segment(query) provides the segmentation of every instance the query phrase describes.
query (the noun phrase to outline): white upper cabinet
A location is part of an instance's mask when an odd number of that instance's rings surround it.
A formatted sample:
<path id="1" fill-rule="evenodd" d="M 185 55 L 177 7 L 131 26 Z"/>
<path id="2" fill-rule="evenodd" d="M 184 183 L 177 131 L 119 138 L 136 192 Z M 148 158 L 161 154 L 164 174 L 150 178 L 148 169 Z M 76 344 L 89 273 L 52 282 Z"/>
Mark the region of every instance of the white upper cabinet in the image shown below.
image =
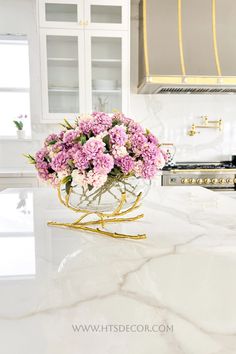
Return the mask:
<path id="1" fill-rule="evenodd" d="M 84 71 L 84 31 L 67 30 L 43 29 L 45 30 L 41 30 L 41 55 L 42 85 L 43 117 L 47 120 L 60 121 L 66 118 L 75 118 L 78 112 L 84 112 L 86 107 L 85 102 L 85 93 L 84 84 L 85 80 Z"/>
<path id="2" fill-rule="evenodd" d="M 127 1 L 123 0 L 49 0 L 39 0 L 39 8 L 40 26 L 48 28 L 80 28 L 82 27 L 90 29 L 112 29 L 119 30 L 128 28 L 128 22 L 129 14 L 127 10 L 130 6 L 127 6 Z"/>
<path id="3" fill-rule="evenodd" d="M 121 111 L 128 114 L 129 92 L 129 68 L 130 64 L 129 53 L 129 3 L 122 0 L 62 0 L 39 0 L 38 5 L 39 10 L 41 66 L 42 94 L 43 113 L 42 122 L 48 123 L 59 122 L 66 118 L 73 121 L 79 113 L 90 113 L 94 111 L 103 111 L 109 113 L 116 111 Z"/>
<path id="4" fill-rule="evenodd" d="M 84 14 L 84 0 L 38 0 L 39 12 L 39 19 L 41 27 L 52 28 L 77 28 L 83 26 Z"/>
<path id="5" fill-rule="evenodd" d="M 129 15 L 128 10 L 128 6 L 126 6 L 125 1 L 121 0 L 87 0 L 84 4 L 85 24 L 87 28 L 94 29 L 115 29 L 119 30 L 128 28 L 128 17 Z"/>
<path id="6" fill-rule="evenodd" d="M 128 105 L 128 99 L 129 95 L 128 86 L 129 88 L 128 81 L 129 73 L 128 66 L 124 64 L 127 60 L 126 56 L 129 50 L 127 33 L 119 31 L 102 31 L 93 30 L 85 32 L 85 50 L 87 54 L 86 60 L 87 62 L 85 75 L 87 83 L 86 88 L 86 93 L 88 109 L 90 111 L 103 111 L 109 113 L 116 111 L 124 111 Z"/>

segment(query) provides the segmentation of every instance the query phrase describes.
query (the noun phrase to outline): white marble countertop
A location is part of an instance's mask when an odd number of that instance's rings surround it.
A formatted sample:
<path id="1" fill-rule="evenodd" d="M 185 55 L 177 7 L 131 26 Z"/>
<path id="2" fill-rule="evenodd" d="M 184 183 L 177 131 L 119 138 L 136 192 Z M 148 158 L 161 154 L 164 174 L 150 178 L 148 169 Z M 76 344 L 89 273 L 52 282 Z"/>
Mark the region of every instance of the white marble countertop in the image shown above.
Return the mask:
<path id="1" fill-rule="evenodd" d="M 236 346 L 236 200 L 221 195 L 199 187 L 163 187 L 157 188 L 153 186 L 141 209 L 145 214 L 145 219 L 131 224 L 115 225 L 121 231 L 147 232 L 148 240 L 120 240 L 47 226 L 46 222 L 50 220 L 74 220 L 75 214 L 60 205 L 53 190 L 45 189 L 11 189 L 0 192 L 0 352 L 6 354 L 164 354 L 235 354 Z"/>

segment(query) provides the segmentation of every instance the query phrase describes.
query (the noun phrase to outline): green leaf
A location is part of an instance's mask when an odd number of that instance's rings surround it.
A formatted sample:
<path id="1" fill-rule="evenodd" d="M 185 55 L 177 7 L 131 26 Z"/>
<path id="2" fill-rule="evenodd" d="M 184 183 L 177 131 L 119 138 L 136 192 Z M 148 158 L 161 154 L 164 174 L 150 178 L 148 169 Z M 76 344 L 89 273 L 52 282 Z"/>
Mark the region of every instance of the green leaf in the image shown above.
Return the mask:
<path id="1" fill-rule="evenodd" d="M 121 125 L 122 123 L 120 120 L 116 119 L 115 118 L 112 122 L 112 127 L 116 126 L 117 125 Z"/>
<path id="2" fill-rule="evenodd" d="M 56 140 L 52 140 L 47 144 L 49 145 L 53 145 L 58 141 Z"/>
<path id="3" fill-rule="evenodd" d="M 32 164 L 36 164 L 36 160 L 35 159 L 32 155 L 28 154 L 24 154 L 22 155 L 28 159 L 28 163 Z"/>
<path id="4" fill-rule="evenodd" d="M 146 129 L 146 135 L 149 135 L 150 134 L 150 130 L 148 129 Z"/>
<path id="5" fill-rule="evenodd" d="M 74 168 L 74 164 L 72 159 L 69 159 L 71 160 L 67 160 L 69 161 L 67 162 L 70 167 L 73 168 Z"/>
<path id="6" fill-rule="evenodd" d="M 62 179 L 62 183 L 65 184 L 68 182 L 71 182 L 72 180 L 72 176 L 67 176 Z"/>
<path id="7" fill-rule="evenodd" d="M 93 186 L 92 185 L 88 185 L 88 189 L 90 192 L 93 188 Z"/>
<path id="8" fill-rule="evenodd" d="M 71 183 L 73 182 L 69 181 L 65 184 L 65 189 L 67 194 L 69 194 L 71 186 Z"/>
<path id="9" fill-rule="evenodd" d="M 103 139 L 104 144 L 105 143 L 107 150 L 111 149 L 110 148 L 110 135 L 106 135 Z"/>
<path id="10" fill-rule="evenodd" d="M 87 140 L 85 135 L 81 135 L 80 138 L 80 142 L 83 146 L 85 144 Z"/>

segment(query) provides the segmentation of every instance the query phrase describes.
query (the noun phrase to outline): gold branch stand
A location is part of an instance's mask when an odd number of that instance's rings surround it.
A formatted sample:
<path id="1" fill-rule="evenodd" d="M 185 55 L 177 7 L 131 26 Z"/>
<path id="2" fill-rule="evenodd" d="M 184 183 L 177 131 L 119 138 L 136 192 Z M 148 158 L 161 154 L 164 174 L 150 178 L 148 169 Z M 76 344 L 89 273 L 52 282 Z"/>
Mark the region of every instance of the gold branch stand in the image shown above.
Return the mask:
<path id="1" fill-rule="evenodd" d="M 126 192 L 121 193 L 121 198 L 116 208 L 113 212 L 109 213 L 91 211 L 80 209 L 73 207 L 70 203 L 70 199 L 72 188 L 70 188 L 69 193 L 63 198 L 61 194 L 61 185 L 58 189 L 58 197 L 61 203 L 69 209 L 82 214 L 75 222 L 71 223 L 54 222 L 52 221 L 48 222 L 48 225 L 56 227 L 60 227 L 72 229 L 81 230 L 88 232 L 97 233 L 106 236 L 114 238 L 125 238 L 138 240 L 139 239 L 146 239 L 146 234 L 140 234 L 134 235 L 112 232 L 104 230 L 106 224 L 114 223 L 129 222 L 138 220 L 144 217 L 144 214 L 140 214 L 132 217 L 122 217 L 130 213 L 138 208 L 142 193 L 138 194 L 132 206 L 122 211 L 122 209 L 126 201 Z M 85 221 L 85 218 L 92 215 L 96 215 L 96 220 Z M 101 225 L 101 228 L 97 227 L 92 227 L 95 225 Z"/>

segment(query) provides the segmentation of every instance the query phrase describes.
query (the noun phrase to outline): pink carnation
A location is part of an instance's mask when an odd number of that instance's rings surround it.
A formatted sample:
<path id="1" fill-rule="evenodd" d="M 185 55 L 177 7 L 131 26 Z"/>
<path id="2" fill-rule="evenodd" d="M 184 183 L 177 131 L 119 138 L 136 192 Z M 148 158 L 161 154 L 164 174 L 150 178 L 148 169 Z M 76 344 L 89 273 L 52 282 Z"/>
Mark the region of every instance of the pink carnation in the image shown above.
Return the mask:
<path id="1" fill-rule="evenodd" d="M 108 174 L 112 169 L 114 166 L 114 160 L 112 156 L 108 154 L 100 154 L 102 155 L 98 155 L 96 159 L 93 162 L 94 167 L 94 171 L 97 172 L 104 174 Z"/>
<path id="2" fill-rule="evenodd" d="M 116 160 L 116 165 L 120 167 L 123 173 L 127 174 L 131 172 L 134 168 L 134 162 L 133 158 L 128 155 L 125 156 Z"/>
<path id="3" fill-rule="evenodd" d="M 115 144 L 119 146 L 125 145 L 128 139 L 128 137 L 126 133 L 126 128 L 124 126 L 120 126 L 118 125 L 112 128 L 109 133 L 110 135 L 112 145 L 113 144 Z"/>
<path id="4" fill-rule="evenodd" d="M 83 170 L 87 169 L 89 166 L 89 161 L 88 157 L 85 152 L 81 149 L 82 150 L 78 150 L 74 155 L 74 161 L 75 165 L 78 169 Z"/>
<path id="5" fill-rule="evenodd" d="M 105 145 L 102 140 L 98 139 L 94 138 L 91 138 L 85 143 L 83 147 L 83 151 L 86 156 L 88 160 L 93 160 L 98 156 L 96 155 L 100 154 L 104 152 Z"/>
<path id="6" fill-rule="evenodd" d="M 107 114 L 103 112 L 94 112 L 93 111 L 92 116 L 94 119 L 92 123 L 92 128 L 91 126 L 92 132 L 96 135 L 97 135 L 103 132 L 112 127 L 112 118 Z"/>
<path id="7" fill-rule="evenodd" d="M 68 155 L 67 152 L 63 151 L 61 151 L 52 159 L 51 166 L 54 171 L 58 172 L 62 170 L 67 168 Z"/>

